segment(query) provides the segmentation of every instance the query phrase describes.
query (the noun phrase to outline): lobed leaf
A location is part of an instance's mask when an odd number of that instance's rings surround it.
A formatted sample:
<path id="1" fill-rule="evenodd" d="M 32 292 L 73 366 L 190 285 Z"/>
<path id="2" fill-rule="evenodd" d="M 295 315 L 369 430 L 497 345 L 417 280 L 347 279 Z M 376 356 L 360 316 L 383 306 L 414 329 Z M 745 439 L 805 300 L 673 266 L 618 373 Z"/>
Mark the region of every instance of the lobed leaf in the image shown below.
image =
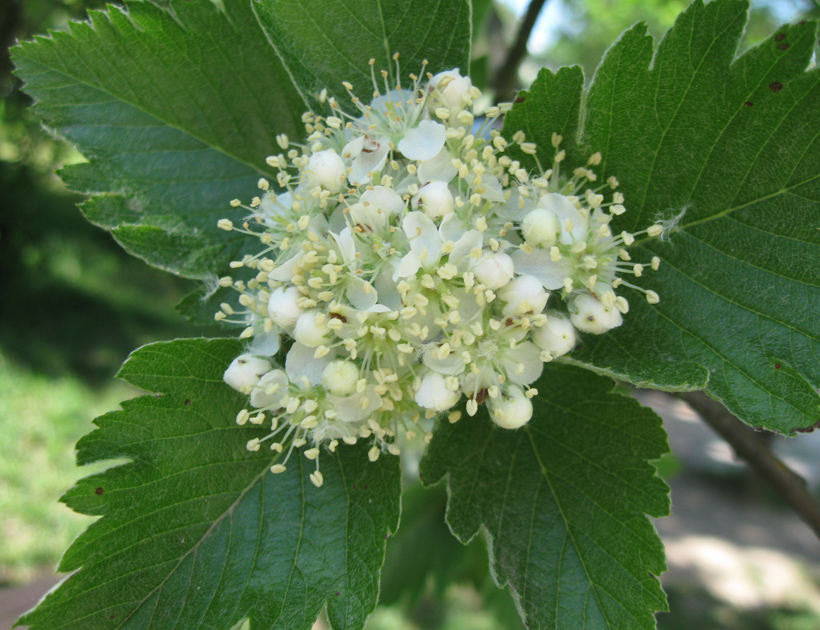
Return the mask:
<path id="1" fill-rule="evenodd" d="M 279 133 L 299 134 L 298 113 L 304 106 L 245 0 L 223 0 L 221 9 L 209 0 L 171 0 L 164 8 L 145 0 L 126 0 L 124 7 L 92 12 L 90 23 L 72 23 L 68 32 L 57 32 L 17 46 L 12 56 L 28 93 L 35 99 L 34 112 L 54 131 L 73 143 L 89 162 L 65 168 L 59 173 L 71 189 L 95 196 L 81 207 L 90 221 L 109 230 L 127 250 L 156 266 L 184 276 L 199 278 L 225 269 L 229 261 L 238 257 L 247 238 L 215 229 L 217 219 L 227 216 L 240 221 L 244 211 L 228 207 L 232 197 L 249 198 L 265 168 L 265 157 L 279 151 L 274 137 Z"/>
<path id="2" fill-rule="evenodd" d="M 307 479 L 313 465 L 295 451 L 284 474 L 274 475 L 268 469 L 280 456 L 266 448 L 253 454 L 244 449 L 248 438 L 265 436 L 266 428 L 235 425 L 234 417 L 246 400 L 222 382 L 222 371 L 242 347 L 238 341 L 197 339 L 153 344 L 136 351 L 121 369 L 120 377 L 153 393 L 123 403 L 123 409 L 95 420 L 99 428 L 78 442 L 79 464 L 123 458 L 131 461 L 80 481 L 62 500 L 77 512 L 101 516 L 67 551 L 58 570 L 74 573 L 20 621 L 36 630 L 86 629 L 90 628 L 223 630 L 249 617 L 252 628 L 310 629 L 324 605 L 334 629 L 360 629 L 377 602 L 379 570 L 384 558 L 385 540 L 398 526 L 401 481 L 398 458 L 388 455 L 371 464 L 364 444 L 321 454 L 324 487 L 316 489 Z"/>
<path id="3" fill-rule="evenodd" d="M 601 179 L 616 176 L 629 211 L 612 222 L 614 231 L 637 231 L 685 211 L 678 230 L 668 241 L 639 240 L 631 257 L 642 263 L 657 255 L 662 261 L 659 272 L 645 274 L 637 283 L 660 294 L 662 302 L 650 306 L 635 292 L 624 325 L 603 336 L 587 336 L 571 360 L 589 368 L 643 386 L 674 390 L 703 388 L 749 424 L 784 433 L 810 429 L 820 421 L 820 320 L 817 316 L 820 287 L 820 72 L 807 69 L 814 49 L 816 22 L 806 22 L 781 28 L 769 40 L 734 58 L 746 20 L 747 2 L 739 0 L 718 0 L 707 5 L 698 0 L 683 13 L 655 51 L 643 25 L 632 28 L 610 49 L 594 77 L 579 114 L 582 124 L 577 146 L 569 145 L 568 165 L 582 165 L 593 151 L 602 152 Z M 543 76 L 532 88 L 533 98 L 515 107 L 510 116 L 534 137 L 545 132 L 537 126 L 542 100 L 576 102 L 581 86 L 564 84 L 558 94 L 548 92 Z M 540 158 L 550 164 L 552 147 L 547 144 Z"/>
<path id="4" fill-rule="evenodd" d="M 652 611 L 667 610 L 664 595 L 656 576 L 666 569 L 662 544 L 646 514 L 657 517 L 669 514 L 668 488 L 648 461 L 660 457 L 668 448 L 660 417 L 631 398 L 613 392 L 613 381 L 572 366 L 549 364 L 537 384 L 538 394 L 534 399 L 535 417 L 522 429 L 510 431 L 497 428 L 484 414 L 439 426 L 421 463 L 422 482 L 432 485 L 447 475 L 449 502 L 446 519 L 456 537 L 466 543 L 482 530 L 487 538 L 496 581 L 501 586 L 509 586 L 528 628 L 581 630 L 656 628 Z"/>

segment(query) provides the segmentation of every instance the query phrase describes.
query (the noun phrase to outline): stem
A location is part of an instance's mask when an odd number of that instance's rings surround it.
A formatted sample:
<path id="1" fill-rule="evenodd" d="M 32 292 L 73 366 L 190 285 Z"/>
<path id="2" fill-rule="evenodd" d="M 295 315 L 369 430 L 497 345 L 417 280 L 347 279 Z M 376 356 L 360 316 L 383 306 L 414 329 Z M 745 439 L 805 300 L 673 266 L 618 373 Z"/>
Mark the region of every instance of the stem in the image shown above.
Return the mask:
<path id="1" fill-rule="evenodd" d="M 807 489 L 805 480 L 786 466 L 750 428 L 739 420 L 721 404 L 709 398 L 701 392 L 682 393 L 678 396 L 688 403 L 710 427 L 730 444 L 740 458 L 746 461 L 750 467 L 769 483 L 820 539 L 820 503 Z"/>
<path id="2" fill-rule="evenodd" d="M 497 101 L 507 99 L 516 87 L 518 69 L 526 54 L 528 41 L 537 19 L 547 0 L 531 0 L 517 33 L 515 41 L 504 62 L 496 73 L 492 85 L 495 91 L 495 97 Z"/>

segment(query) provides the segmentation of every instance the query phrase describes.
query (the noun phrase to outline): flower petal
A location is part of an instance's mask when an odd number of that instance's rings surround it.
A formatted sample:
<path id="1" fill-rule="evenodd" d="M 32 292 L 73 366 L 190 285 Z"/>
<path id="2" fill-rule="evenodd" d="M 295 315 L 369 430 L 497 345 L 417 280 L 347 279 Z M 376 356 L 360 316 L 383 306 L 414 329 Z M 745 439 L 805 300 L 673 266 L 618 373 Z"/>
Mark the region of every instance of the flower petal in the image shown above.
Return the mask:
<path id="1" fill-rule="evenodd" d="M 452 163 L 453 157 L 447 149 L 443 148 L 437 155 L 420 163 L 417 172 L 419 183 L 424 184 L 435 181 L 450 182 L 457 175 L 458 171 Z"/>
<path id="2" fill-rule="evenodd" d="M 519 385 L 527 385 L 537 380 L 543 370 L 543 363 L 540 358 L 541 350 L 531 342 L 527 341 L 516 345 L 515 349 L 505 348 L 499 352 L 499 359 L 507 374 L 509 381 Z M 523 366 L 523 371 L 519 373 L 520 366 Z"/>
<path id="3" fill-rule="evenodd" d="M 290 381 L 301 386 L 301 377 L 306 376 L 312 385 L 316 385 L 321 384 L 322 373 L 327 364 L 334 360 L 336 356 L 335 350 L 331 349 L 330 353 L 319 359 L 314 358 L 315 349 L 297 342 L 293 344 L 286 357 L 285 370 Z"/>
<path id="4" fill-rule="evenodd" d="M 407 214 L 402 223 L 402 227 L 410 242 L 411 251 L 425 268 L 429 268 L 438 264 L 441 256 L 441 238 L 435 224 L 423 212 L 415 211 Z"/>
<path id="5" fill-rule="evenodd" d="M 531 275 L 539 280 L 546 289 L 555 290 L 563 288 L 565 279 L 570 275 L 571 269 L 570 262 L 566 259 L 556 262 L 552 260 L 548 249 L 535 249 L 530 255 L 519 248 L 511 254 L 517 274 Z"/>
<path id="6" fill-rule="evenodd" d="M 446 128 L 441 124 L 431 120 L 422 120 L 417 127 L 407 130 L 404 137 L 398 144 L 398 149 L 408 160 L 428 160 L 437 156 L 444 146 L 446 139 Z"/>

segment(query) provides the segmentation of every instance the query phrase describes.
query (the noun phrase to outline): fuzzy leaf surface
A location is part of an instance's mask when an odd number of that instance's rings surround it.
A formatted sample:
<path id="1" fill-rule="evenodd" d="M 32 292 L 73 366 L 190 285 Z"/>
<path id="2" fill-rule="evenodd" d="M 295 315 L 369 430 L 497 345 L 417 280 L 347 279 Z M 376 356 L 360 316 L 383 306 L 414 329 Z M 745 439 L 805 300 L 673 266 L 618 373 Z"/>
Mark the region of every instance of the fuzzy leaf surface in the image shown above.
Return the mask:
<path id="1" fill-rule="evenodd" d="M 71 189 L 95 196 L 82 206 L 90 221 L 111 231 L 127 250 L 153 265 L 191 278 L 223 271 L 247 239 L 215 229 L 218 218 L 242 219 L 243 210 L 228 207 L 233 197 L 249 198 L 265 168 L 265 157 L 278 152 L 276 133 L 298 134 L 298 115 L 304 106 L 274 50 L 270 46 L 246 0 L 224 0 L 224 11 L 208 0 L 172 0 L 162 7 L 150 1 L 128 0 L 123 7 L 91 12 L 91 22 L 72 23 L 68 32 L 57 32 L 17 46 L 13 56 L 26 90 L 36 101 L 34 110 L 50 128 L 73 143 L 89 162 L 65 168 L 60 174 Z"/>
<path id="2" fill-rule="evenodd" d="M 253 454 L 244 449 L 248 439 L 268 433 L 262 426 L 236 426 L 234 419 L 247 400 L 222 382 L 222 372 L 242 348 L 238 341 L 197 339 L 153 344 L 136 351 L 121 369 L 120 377 L 152 393 L 123 403 L 123 408 L 95 420 L 98 428 L 78 442 L 79 464 L 123 458 L 131 461 L 80 481 L 62 500 L 77 512 L 101 516 L 67 551 L 58 570 L 77 571 L 20 621 L 36 630 L 105 629 L 227 629 L 249 617 L 252 629 L 310 629 L 324 604 L 334 628 L 360 629 L 377 601 L 379 571 L 384 558 L 385 538 L 398 527 L 400 494 L 399 458 L 387 455 L 370 464 L 364 444 L 321 454 L 325 485 L 316 489 L 307 478 L 314 464 L 295 451 L 284 474 L 274 475 L 268 469 L 278 455 L 265 448 Z"/>
<path id="3" fill-rule="evenodd" d="M 408 0 L 401 2 L 390 2 L 383 0 L 324 0 L 320 2 L 301 0 L 251 0 L 261 24 L 289 71 L 293 80 L 305 99 L 313 103 L 323 88 L 336 97 L 342 107 L 356 112 L 340 82 L 347 81 L 353 84 L 356 94 L 367 103 L 373 90 L 368 62 L 373 59 L 380 92 L 386 92 L 379 71 L 389 71 L 389 89 L 396 87 L 394 54 L 398 52 L 404 86 L 409 86 L 408 73 L 421 74 L 423 60 L 430 62 L 425 71 L 437 72 L 458 67 L 466 74 L 469 70 L 470 57 L 472 8 L 469 0 Z"/>
<path id="4" fill-rule="evenodd" d="M 749 424 L 785 433 L 812 428 L 820 418 L 820 319 L 817 315 L 820 298 L 820 71 L 807 69 L 816 40 L 816 22 L 784 26 L 766 41 L 735 58 L 747 13 L 747 3 L 739 0 L 717 0 L 707 5 L 698 0 L 685 11 L 655 50 L 642 24 L 626 32 L 606 55 L 585 98 L 579 140 L 568 142 L 567 168 L 583 165 L 590 154 L 601 151 L 600 179 L 616 176 L 626 199 L 627 212 L 613 221 L 613 232 L 637 231 L 686 211 L 675 234 L 667 241 L 640 239 L 631 251 L 633 260 L 647 264 L 653 255 L 662 258 L 659 272 L 646 272 L 636 283 L 661 295 L 660 304 L 648 305 L 638 293 L 624 291 L 632 306 L 623 326 L 603 336 L 586 336 L 571 358 L 589 368 L 643 386 L 674 390 L 702 388 Z M 536 126 L 544 102 L 572 101 L 572 95 L 545 92 L 546 82 L 533 84 L 534 95 L 511 112 L 530 137 L 547 134 Z M 546 169 L 551 165 L 553 150 L 547 141 L 540 157 Z M 578 85 L 564 88 L 579 94 Z"/>
<path id="5" fill-rule="evenodd" d="M 669 450 L 659 416 L 629 397 L 614 393 L 612 380 L 573 366 L 548 364 L 537 386 L 539 393 L 534 399 L 535 417 L 522 429 L 511 431 L 498 428 L 482 412 L 474 418 L 465 417 L 455 424 L 441 423 L 420 465 L 424 484 L 432 484 L 447 476 L 449 501 L 446 519 L 454 534 L 465 543 L 483 530 L 488 540 L 496 580 L 500 586 L 509 586 L 520 607 L 526 626 L 535 629 L 599 630 L 655 629 L 653 611 L 666 610 L 666 600 L 656 577 L 666 568 L 662 544 L 647 515 L 662 516 L 669 512 L 668 488 L 649 462 Z"/>

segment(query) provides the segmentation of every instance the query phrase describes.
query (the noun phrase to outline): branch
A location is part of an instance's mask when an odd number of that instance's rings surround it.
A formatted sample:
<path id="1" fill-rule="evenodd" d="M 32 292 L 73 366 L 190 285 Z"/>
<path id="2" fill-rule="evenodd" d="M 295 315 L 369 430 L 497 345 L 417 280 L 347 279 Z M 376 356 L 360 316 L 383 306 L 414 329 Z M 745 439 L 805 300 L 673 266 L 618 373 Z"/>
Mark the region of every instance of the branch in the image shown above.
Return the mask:
<path id="1" fill-rule="evenodd" d="M 739 420 L 721 404 L 709 398 L 701 392 L 693 392 L 678 395 L 694 409 L 709 426 L 730 444 L 738 456 L 747 462 L 751 468 L 769 483 L 797 514 L 812 530 L 820 539 L 820 503 L 807 489 L 805 480 L 790 469 L 774 455 L 765 443 L 746 425 Z"/>
<path id="2" fill-rule="evenodd" d="M 509 97 L 516 86 L 518 69 L 526 54 L 528 41 L 537 19 L 547 0 L 531 0 L 517 33 L 516 39 L 505 60 L 495 75 L 492 85 L 495 91 L 496 100 L 504 100 Z"/>

